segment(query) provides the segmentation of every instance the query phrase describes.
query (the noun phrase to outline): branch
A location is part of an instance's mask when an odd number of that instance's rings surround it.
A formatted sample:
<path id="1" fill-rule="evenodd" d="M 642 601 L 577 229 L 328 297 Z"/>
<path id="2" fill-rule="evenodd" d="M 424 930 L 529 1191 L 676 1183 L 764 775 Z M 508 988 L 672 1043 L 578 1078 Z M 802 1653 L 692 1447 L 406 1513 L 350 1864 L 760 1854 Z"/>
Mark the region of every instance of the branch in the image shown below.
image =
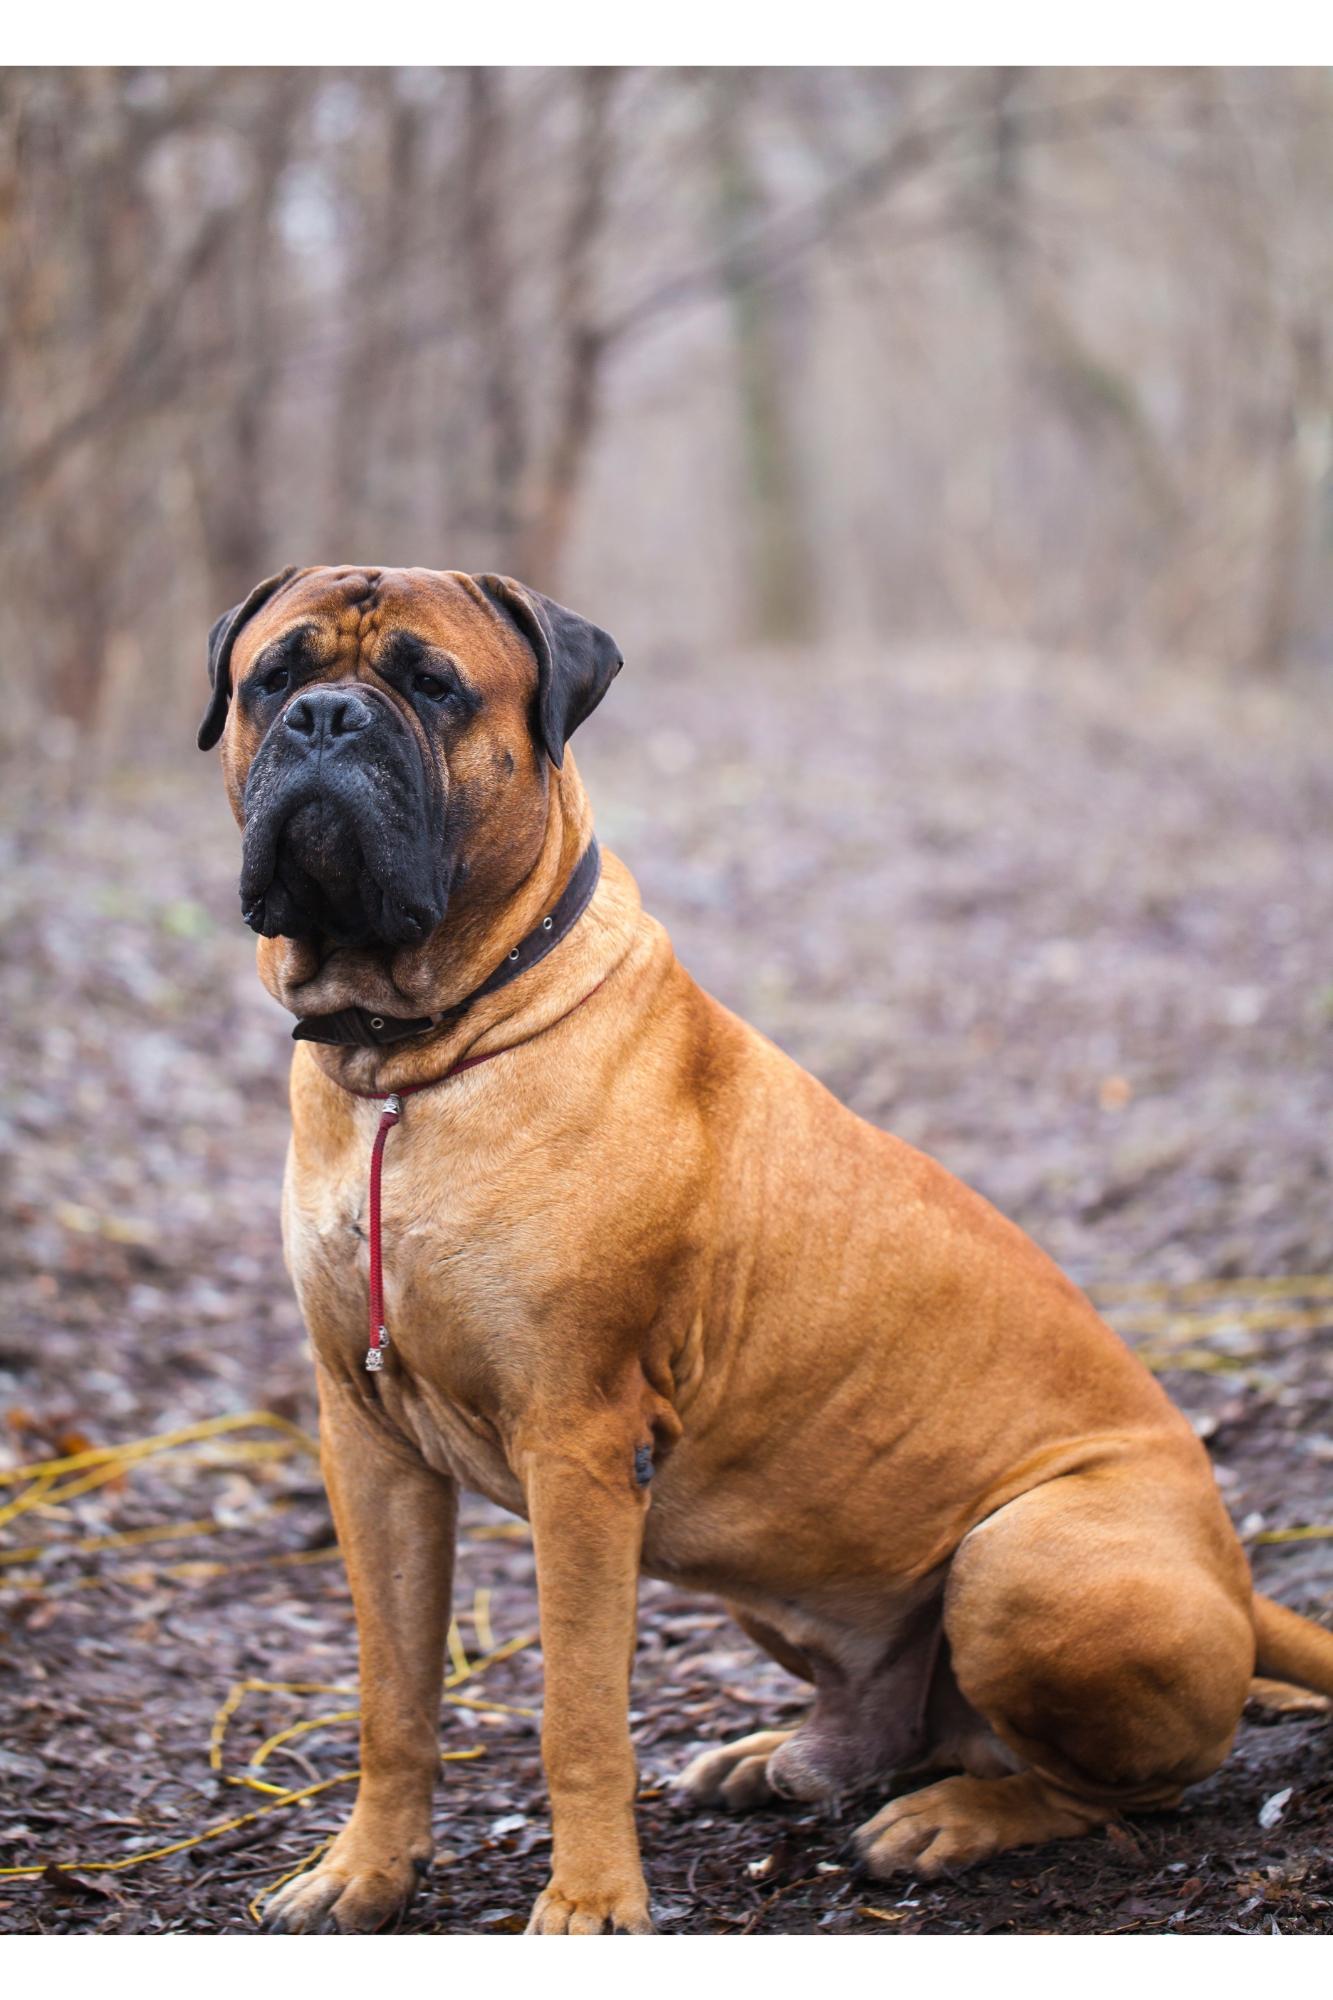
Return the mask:
<path id="1" fill-rule="evenodd" d="M 128 416 L 156 406 L 164 400 L 186 363 L 180 355 L 172 368 L 152 373 L 166 346 L 182 301 L 210 266 L 224 242 L 233 220 L 231 211 L 218 210 L 203 223 L 179 268 L 151 301 L 124 354 L 111 368 L 96 392 L 37 445 L 0 474 L 0 497 L 8 498 L 11 493 L 46 479 L 63 455 L 104 424 L 122 422 Z"/>
<path id="2" fill-rule="evenodd" d="M 795 260 L 809 253 L 859 213 L 942 156 L 953 141 L 975 137 L 980 128 L 989 132 L 993 121 L 984 110 L 977 109 L 919 123 L 900 133 L 884 151 L 861 163 L 796 214 L 781 219 L 701 265 L 660 282 L 603 326 L 600 336 L 607 344 L 622 338 L 668 311 L 697 302 L 732 284 L 764 282 Z M 1110 90 L 1089 98 L 1013 114 L 1010 129 L 1016 139 L 1057 140 L 1083 133 L 1090 116 L 1113 123 L 1126 111 L 1128 101 L 1118 90 Z"/>

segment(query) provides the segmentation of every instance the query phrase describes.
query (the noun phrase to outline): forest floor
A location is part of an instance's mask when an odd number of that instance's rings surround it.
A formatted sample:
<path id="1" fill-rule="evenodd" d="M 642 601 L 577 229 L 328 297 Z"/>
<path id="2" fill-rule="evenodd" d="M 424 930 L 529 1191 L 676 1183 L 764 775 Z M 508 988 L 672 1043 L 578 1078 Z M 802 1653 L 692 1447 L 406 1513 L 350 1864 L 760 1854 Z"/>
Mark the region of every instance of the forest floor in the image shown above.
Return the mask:
<path id="1" fill-rule="evenodd" d="M 1022 1224 L 1095 1296 L 1197 1425 L 1264 1589 L 1328 1623 L 1333 1616 L 1333 1538 L 1281 1536 L 1333 1524 L 1333 771 L 1328 694 L 1020 655 L 632 664 L 579 744 L 603 839 L 629 862 L 691 971 L 866 1115 L 933 1153 Z M 0 1888 L 0 1930 L 245 1932 L 254 1899 L 328 1838 L 347 1810 L 355 1760 L 354 1621 L 314 1462 L 312 1376 L 278 1248 L 287 1023 L 258 986 L 236 903 L 237 844 L 213 764 L 107 778 L 88 794 L 39 755 L 7 777 L 0 847 L 6 1083 L 0 1127 L 6 1253 L 0 1283 L 0 1863 Z M 1333 1726 L 1319 1713 L 1247 1718 L 1228 1764 L 1175 1811 L 998 1862 L 944 1885 L 868 1882 L 850 1865 L 846 1833 L 880 1800 L 847 1801 L 841 1814 L 683 1815 L 667 1783 L 696 1747 L 800 1712 L 801 1689 L 751 1648 L 717 1605 L 645 1584 L 634 1694 L 644 1851 L 660 1927 L 674 1932 L 1319 1931 L 1333 1928 Z M 403 1928 L 439 1932 L 520 1930 L 550 1850 L 537 1737 L 541 1679 L 528 1531 L 476 1500 L 465 1506 L 434 1868 Z M 34 1483 L 22 1465 L 64 1456 L 74 1467 Z M 96 1453 L 186 1433 L 149 1454 Z"/>

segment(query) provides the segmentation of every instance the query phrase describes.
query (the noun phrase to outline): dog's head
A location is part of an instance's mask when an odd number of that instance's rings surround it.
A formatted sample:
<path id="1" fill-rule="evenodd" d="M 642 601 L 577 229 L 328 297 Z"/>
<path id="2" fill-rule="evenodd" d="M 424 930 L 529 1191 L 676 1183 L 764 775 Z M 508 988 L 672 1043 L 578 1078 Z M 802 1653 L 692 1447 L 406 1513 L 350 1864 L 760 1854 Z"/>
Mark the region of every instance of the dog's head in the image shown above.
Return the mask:
<path id="1" fill-rule="evenodd" d="M 453 896 L 502 896 L 533 866 L 545 835 L 550 767 L 561 768 L 567 738 L 599 702 L 623 660 L 609 634 L 510 578 L 446 572 L 341 567 L 287 570 L 267 580 L 215 624 L 208 640 L 212 697 L 198 735 L 203 750 L 221 741 L 229 799 L 244 836 L 241 899 L 245 920 L 264 937 L 306 940 L 325 949 L 419 947 L 441 926 Z"/>

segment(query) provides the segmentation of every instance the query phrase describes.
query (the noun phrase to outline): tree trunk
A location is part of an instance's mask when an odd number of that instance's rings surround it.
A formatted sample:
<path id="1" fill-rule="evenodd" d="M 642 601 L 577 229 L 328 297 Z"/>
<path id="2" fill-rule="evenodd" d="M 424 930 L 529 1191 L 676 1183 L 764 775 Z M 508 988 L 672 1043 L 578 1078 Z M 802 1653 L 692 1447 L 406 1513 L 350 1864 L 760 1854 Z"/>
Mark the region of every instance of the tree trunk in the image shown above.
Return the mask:
<path id="1" fill-rule="evenodd" d="M 265 500 L 265 466 L 269 448 L 274 389 L 281 362 L 277 305 L 282 293 L 271 277 L 280 255 L 276 229 L 276 197 L 291 151 L 293 128 L 303 86 L 300 71 L 277 71 L 253 132 L 254 181 L 243 209 L 231 222 L 229 254 L 218 260 L 199 292 L 206 327 L 230 327 L 234 367 L 221 378 L 234 386 L 211 422 L 208 403 L 187 415 L 187 459 L 195 491 L 210 614 L 214 616 L 248 594 L 273 557 Z M 203 395 L 217 397 L 217 385 L 205 377 Z"/>
<path id="2" fill-rule="evenodd" d="M 1313 491 L 1304 461 L 1303 436 L 1306 426 L 1324 407 L 1324 354 L 1322 326 L 1313 313 L 1293 328 L 1287 392 L 1277 420 L 1271 471 L 1271 495 L 1258 624 L 1252 656 L 1253 664 L 1269 676 L 1280 673 L 1288 663 L 1299 618 L 1302 574 L 1311 524 Z"/>
<path id="3" fill-rule="evenodd" d="M 748 155 L 744 125 L 745 71 L 724 72 L 717 78 L 711 135 L 716 221 L 723 253 L 723 288 L 730 314 L 745 476 L 751 514 L 750 577 L 750 620 L 755 636 L 764 641 L 795 644 L 812 637 L 816 607 L 807 523 L 802 502 L 802 474 L 792 414 L 798 399 L 789 358 L 781 351 L 780 326 L 792 323 L 795 279 L 756 281 L 747 272 L 742 252 L 745 240 L 762 222 L 765 203 Z"/>
<path id="4" fill-rule="evenodd" d="M 560 569 L 574 519 L 598 416 L 606 343 L 596 320 L 596 267 L 612 163 L 610 112 L 617 74 L 609 69 L 584 69 L 576 76 L 580 123 L 575 143 L 570 201 L 557 269 L 557 291 L 552 327 L 558 369 L 552 437 L 520 541 L 519 574 L 542 590 L 554 592 L 559 588 Z"/>
<path id="5" fill-rule="evenodd" d="M 520 554 L 519 535 L 524 512 L 523 479 L 527 463 L 527 430 L 511 268 L 504 224 L 506 131 L 500 79 L 492 68 L 472 68 L 466 72 L 463 157 L 461 163 L 462 251 L 472 324 L 472 343 L 479 386 L 482 428 L 477 526 L 493 548 L 493 567 L 513 569 Z"/>

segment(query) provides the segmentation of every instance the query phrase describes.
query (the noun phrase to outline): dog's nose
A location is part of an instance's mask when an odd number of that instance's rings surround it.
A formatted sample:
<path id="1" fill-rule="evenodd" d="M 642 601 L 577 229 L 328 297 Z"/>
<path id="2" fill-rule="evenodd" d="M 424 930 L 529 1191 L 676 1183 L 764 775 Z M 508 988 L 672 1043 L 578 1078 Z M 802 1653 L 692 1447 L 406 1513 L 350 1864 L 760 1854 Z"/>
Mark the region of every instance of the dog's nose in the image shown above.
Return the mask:
<path id="1" fill-rule="evenodd" d="M 356 693 L 344 687 L 324 687 L 310 690 L 300 695 L 288 707 L 283 718 L 284 727 L 296 738 L 303 751 L 310 752 L 332 745 L 339 739 L 352 736 L 369 727 L 375 718 L 370 703 Z"/>

